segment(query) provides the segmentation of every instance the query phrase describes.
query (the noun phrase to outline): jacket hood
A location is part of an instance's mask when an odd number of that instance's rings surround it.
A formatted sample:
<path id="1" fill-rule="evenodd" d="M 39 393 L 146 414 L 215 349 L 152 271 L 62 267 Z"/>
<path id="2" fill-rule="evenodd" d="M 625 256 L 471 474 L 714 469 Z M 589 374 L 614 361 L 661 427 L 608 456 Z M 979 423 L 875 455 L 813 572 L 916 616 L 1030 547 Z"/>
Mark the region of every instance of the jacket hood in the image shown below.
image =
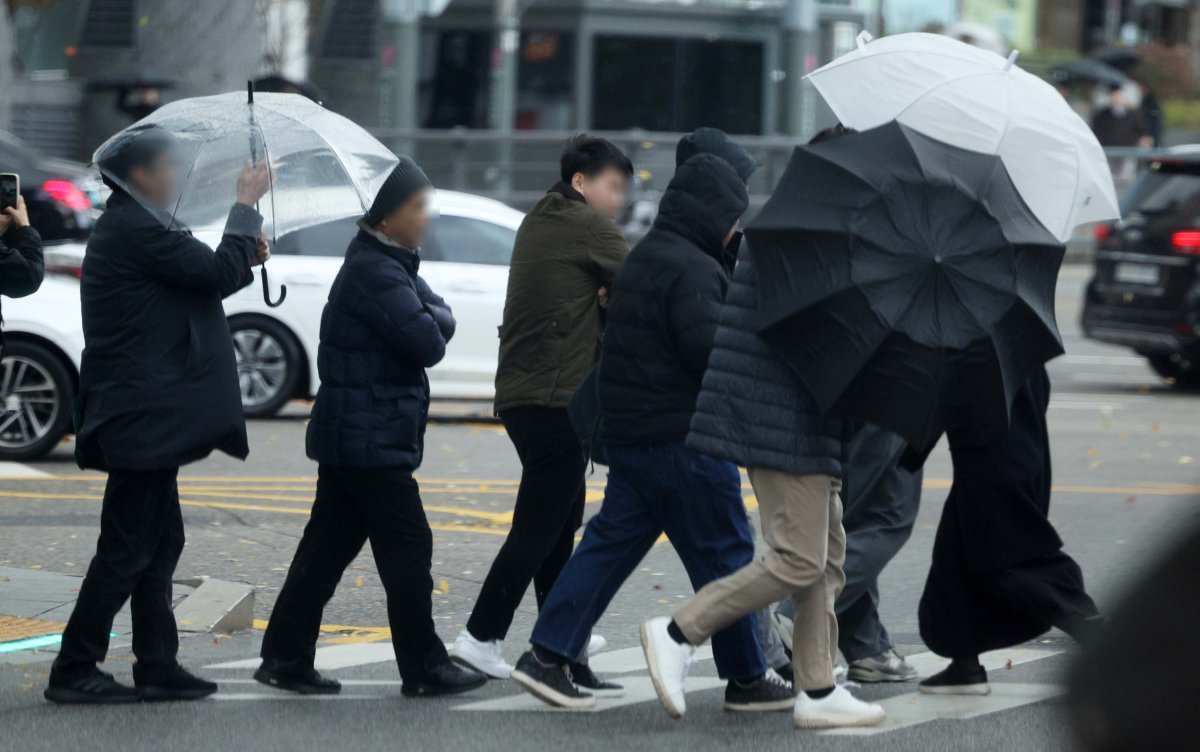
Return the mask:
<path id="1" fill-rule="evenodd" d="M 758 162 L 740 145 L 719 129 L 708 127 L 702 127 L 680 139 L 676 151 L 676 168 L 680 167 L 691 158 L 700 154 L 712 154 L 723 159 L 732 165 L 743 182 L 747 182 L 758 166 Z"/>
<path id="2" fill-rule="evenodd" d="M 724 159 L 708 154 L 702 154 L 691 158 L 677 170 L 666 190 L 661 201 L 655 227 L 681 235 L 691 240 L 707 254 L 718 260 L 722 258 L 725 236 L 748 207 L 748 195 L 744 183 L 733 167 Z"/>

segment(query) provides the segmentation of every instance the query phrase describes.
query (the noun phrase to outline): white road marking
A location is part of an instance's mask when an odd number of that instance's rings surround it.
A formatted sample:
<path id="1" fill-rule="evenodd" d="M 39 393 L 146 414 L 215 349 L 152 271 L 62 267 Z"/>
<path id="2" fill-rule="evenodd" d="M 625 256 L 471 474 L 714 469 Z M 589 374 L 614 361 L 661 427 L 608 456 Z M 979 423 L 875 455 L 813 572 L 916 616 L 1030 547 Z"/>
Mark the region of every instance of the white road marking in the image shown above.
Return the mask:
<path id="1" fill-rule="evenodd" d="M 455 706 L 453 710 L 464 711 L 552 712 L 582 712 L 553 707 L 522 691 L 517 695 Z M 628 677 L 619 681 L 625 689 L 624 696 L 617 698 L 598 698 L 595 706 L 587 712 L 600 712 L 651 701 L 657 702 L 657 696 L 650 677 Z M 684 684 L 687 692 L 702 691 L 725 686 L 725 681 L 716 677 L 692 677 Z"/>
<path id="2" fill-rule="evenodd" d="M 601 674 L 620 674 L 646 670 L 647 666 L 642 648 L 639 646 L 604 652 L 591 657 L 589 664 L 592 669 Z M 712 660 L 712 648 L 708 644 L 697 648 L 695 657 L 697 661 Z"/>
<path id="3" fill-rule="evenodd" d="M 304 695 L 281 691 L 269 694 L 261 693 L 217 693 L 211 696 L 211 699 L 219 701 L 337 701 L 360 700 L 380 700 L 386 697 L 382 695 L 352 695 L 346 694 L 324 695 Z"/>
<path id="4" fill-rule="evenodd" d="M 1003 670 L 1010 665 L 1014 666 L 1054 656 L 1062 652 L 1058 650 L 1014 647 L 985 653 L 980 656 L 980 662 L 987 671 Z M 931 652 L 923 652 L 907 656 L 905 660 L 917 670 L 919 675 L 923 677 L 931 676 L 948 666 L 950 661 Z"/>
<path id="5" fill-rule="evenodd" d="M 1015 708 L 1053 698 L 1067 691 L 1064 687 L 1052 685 L 992 682 L 992 694 L 983 696 L 925 695 L 917 692 L 909 693 L 882 700 L 879 704 L 884 707 L 887 717 L 883 723 L 874 727 L 831 729 L 820 733 L 829 735 L 851 735 L 858 736 L 882 734 L 938 720 L 964 720 Z"/>
<path id="6" fill-rule="evenodd" d="M 1059 363 L 1067 363 L 1097 365 L 1103 365 L 1123 367 L 1135 366 L 1148 368 L 1147 361 L 1143 358 L 1134 356 L 1097 355 L 1079 354 L 1067 354 L 1051 361 L 1051 365 Z"/>
<path id="7" fill-rule="evenodd" d="M 337 645 L 320 648 L 316 651 L 315 668 L 319 670 L 333 670 L 377 663 L 395 661 L 395 656 L 391 641 L 384 642 Z M 205 667 L 209 669 L 236 669 L 257 668 L 261 662 L 260 658 L 246 659 L 210 665 Z"/>
<path id="8" fill-rule="evenodd" d="M 372 687 L 376 686 L 385 687 L 398 687 L 402 686 L 402 681 L 398 679 L 394 680 L 340 679 L 340 683 L 344 686 L 353 686 Z M 220 678 L 216 680 L 220 685 L 233 684 L 243 684 L 256 685 L 260 683 L 254 679 L 234 678 L 230 679 Z"/>
<path id="9" fill-rule="evenodd" d="M 52 477 L 52 474 L 21 463 L 6 461 L 0 461 L 0 479 L 11 478 Z"/>

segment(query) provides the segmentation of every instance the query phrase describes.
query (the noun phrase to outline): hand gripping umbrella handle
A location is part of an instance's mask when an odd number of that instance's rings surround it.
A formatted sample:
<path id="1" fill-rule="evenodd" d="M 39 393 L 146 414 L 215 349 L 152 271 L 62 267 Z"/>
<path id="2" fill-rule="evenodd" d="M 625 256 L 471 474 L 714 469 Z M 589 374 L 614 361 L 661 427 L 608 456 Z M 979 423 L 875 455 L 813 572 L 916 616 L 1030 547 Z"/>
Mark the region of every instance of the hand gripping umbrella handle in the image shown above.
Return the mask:
<path id="1" fill-rule="evenodd" d="M 287 292 L 286 284 L 280 284 L 280 293 L 278 299 L 274 301 L 271 300 L 270 290 L 267 271 L 265 264 L 260 268 L 262 289 L 264 301 L 268 307 L 274 308 L 280 306 L 286 298 Z"/>

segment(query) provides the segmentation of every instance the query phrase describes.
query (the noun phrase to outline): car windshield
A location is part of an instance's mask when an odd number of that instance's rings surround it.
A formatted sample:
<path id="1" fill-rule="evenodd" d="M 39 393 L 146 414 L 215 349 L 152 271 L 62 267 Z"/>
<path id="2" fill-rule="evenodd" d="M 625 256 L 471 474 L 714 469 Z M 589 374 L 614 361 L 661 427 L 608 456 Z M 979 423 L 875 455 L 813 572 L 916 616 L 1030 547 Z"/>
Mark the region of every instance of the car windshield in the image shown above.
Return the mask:
<path id="1" fill-rule="evenodd" d="M 516 233 L 514 229 L 481 219 L 443 214 L 431 223 L 422 252 L 423 260 L 507 266 L 510 260 Z M 355 218 L 347 218 L 296 231 L 279 238 L 272 252 L 276 254 L 310 256 L 342 256 L 357 231 Z"/>
<path id="2" fill-rule="evenodd" d="M 1162 163 L 1147 173 L 1134 185 L 1124 199 L 1122 209 L 1123 215 L 1135 212 L 1143 214 L 1160 214 L 1169 212 L 1195 197 L 1200 191 L 1200 165 L 1175 165 L 1167 163 Z"/>

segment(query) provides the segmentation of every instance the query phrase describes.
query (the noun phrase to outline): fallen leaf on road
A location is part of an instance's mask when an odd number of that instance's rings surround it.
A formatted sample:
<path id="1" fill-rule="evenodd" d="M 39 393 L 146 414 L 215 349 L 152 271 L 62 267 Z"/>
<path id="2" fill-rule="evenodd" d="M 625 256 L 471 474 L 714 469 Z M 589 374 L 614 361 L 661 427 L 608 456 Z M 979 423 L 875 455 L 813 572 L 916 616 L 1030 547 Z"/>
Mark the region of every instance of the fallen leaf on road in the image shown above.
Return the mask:
<path id="1" fill-rule="evenodd" d="M 1011 658 L 1006 661 L 1005 669 L 1007 670 L 1011 670 L 1013 666 Z"/>
<path id="2" fill-rule="evenodd" d="M 1133 504 L 1136 500 L 1136 496 L 1132 495 L 1130 495 L 1126 497 L 1126 503 L 1129 504 Z"/>
<path id="3" fill-rule="evenodd" d="M 357 576 L 355 582 L 355 587 L 360 589 L 363 585 L 364 581 L 362 576 Z"/>
<path id="4" fill-rule="evenodd" d="M 1161 426 L 1159 422 L 1151 423 L 1149 428 L 1150 432 L 1157 432 L 1160 430 Z"/>
<path id="5" fill-rule="evenodd" d="M 1189 456 L 1181 456 L 1179 459 L 1179 464 L 1191 464 L 1193 461 L 1193 457 Z"/>
<path id="6" fill-rule="evenodd" d="M 1098 456 L 1099 452 L 1098 448 L 1091 448 L 1086 451 L 1087 456 L 1094 457 Z"/>

